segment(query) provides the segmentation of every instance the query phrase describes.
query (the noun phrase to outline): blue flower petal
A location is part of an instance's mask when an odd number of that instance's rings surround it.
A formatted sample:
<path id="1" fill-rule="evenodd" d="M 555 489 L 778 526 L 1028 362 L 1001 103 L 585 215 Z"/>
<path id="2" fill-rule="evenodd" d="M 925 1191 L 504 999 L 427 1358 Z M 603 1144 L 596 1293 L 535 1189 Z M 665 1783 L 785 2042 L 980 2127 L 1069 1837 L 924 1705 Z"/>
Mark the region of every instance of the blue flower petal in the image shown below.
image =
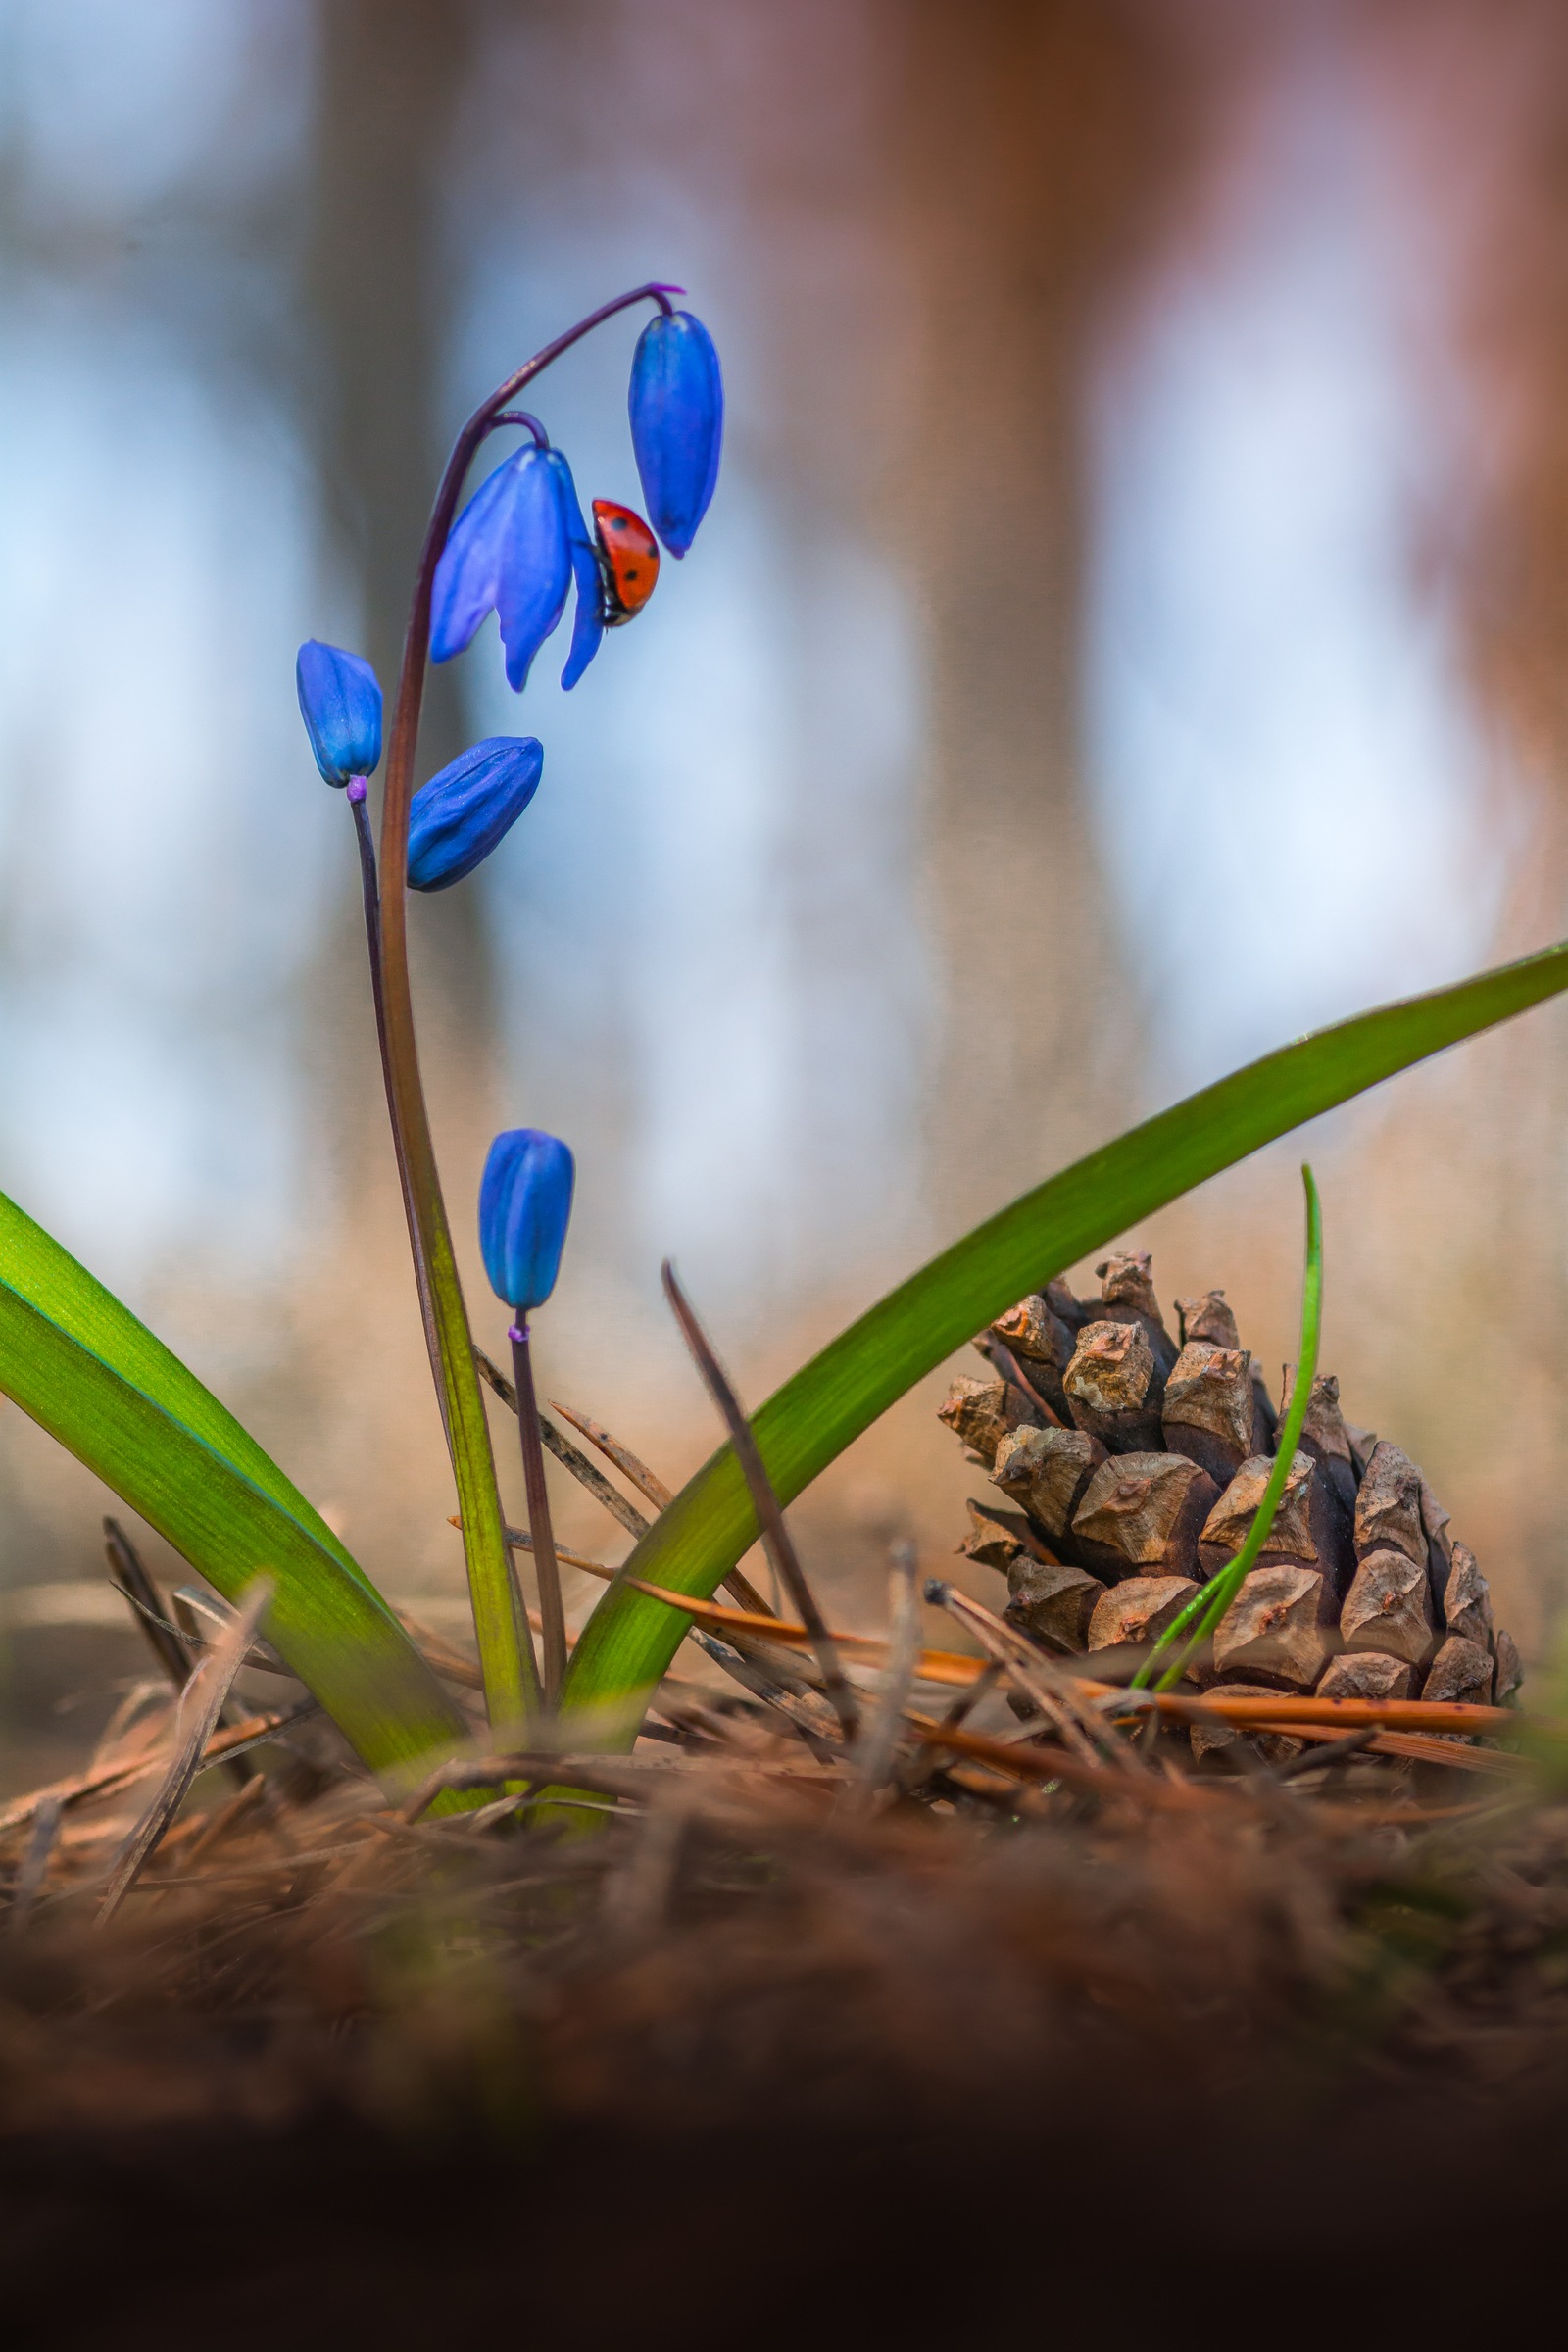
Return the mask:
<path id="1" fill-rule="evenodd" d="M 634 354 L 629 395 L 631 433 L 650 521 L 671 555 L 679 559 L 688 551 L 714 492 L 721 453 L 724 394 L 716 350 L 705 326 L 691 314 L 656 317 L 643 331 Z"/>
<path id="2" fill-rule="evenodd" d="M 551 451 L 577 595 L 572 638 L 561 683 L 566 691 L 575 685 L 599 649 L 605 629 L 604 587 L 596 549 L 585 520 L 569 466 L 561 451 Z"/>
<path id="3" fill-rule="evenodd" d="M 411 888 L 428 892 L 447 888 L 473 870 L 496 847 L 531 801 L 542 775 L 542 744 L 535 738 L 493 738 L 474 745 L 415 794 L 411 810 L 408 879 Z"/>
<path id="4" fill-rule="evenodd" d="M 507 677 L 514 690 L 521 692 L 539 647 L 560 623 L 571 575 L 567 518 L 562 477 L 570 489 L 570 474 L 559 453 L 528 446 L 511 462 L 517 473 L 509 497 L 496 602 L 507 658 Z"/>
<path id="5" fill-rule="evenodd" d="M 295 670 L 299 703 L 316 760 L 324 781 L 336 788 L 345 787 L 353 776 L 368 776 L 378 763 L 381 750 L 382 697 L 373 669 L 363 658 L 313 639 L 300 647 Z"/>
<path id="6" fill-rule="evenodd" d="M 479 1234 L 484 1266 L 496 1295 L 514 1311 L 525 1312 L 544 1303 L 555 1287 L 570 1215 L 574 1183 L 574 1157 L 565 1144 L 542 1131 L 525 1129 L 504 1132 L 493 1141 L 482 1177 L 479 1200 Z"/>
<path id="7" fill-rule="evenodd" d="M 433 661 L 441 663 L 466 648 L 496 601 L 503 549 L 519 460 L 530 453 L 521 450 L 493 471 L 456 520 L 435 570 L 432 595 L 430 653 Z"/>
<path id="8" fill-rule="evenodd" d="M 599 650 L 605 631 L 604 591 L 596 549 L 585 533 L 572 535 L 570 546 L 571 564 L 576 586 L 576 604 L 572 636 L 567 662 L 561 678 L 562 687 L 568 691 L 576 684 Z"/>

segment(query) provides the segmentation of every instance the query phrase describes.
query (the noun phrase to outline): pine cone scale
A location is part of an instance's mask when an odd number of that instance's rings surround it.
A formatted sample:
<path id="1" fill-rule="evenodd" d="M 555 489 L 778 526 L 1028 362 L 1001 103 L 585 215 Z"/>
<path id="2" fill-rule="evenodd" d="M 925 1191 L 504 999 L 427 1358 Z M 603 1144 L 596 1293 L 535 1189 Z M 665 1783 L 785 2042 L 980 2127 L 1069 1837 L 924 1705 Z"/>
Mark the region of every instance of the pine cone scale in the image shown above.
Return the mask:
<path id="1" fill-rule="evenodd" d="M 1220 1290 L 1177 1299 L 1178 1339 L 1165 1330 L 1147 1254 L 1127 1252 L 1102 1262 L 1101 1298 L 1078 1299 L 1060 1279 L 1007 1310 L 976 1343 L 995 1376 L 956 1382 L 940 1414 L 1016 1508 L 1008 1513 L 970 1503 L 971 1532 L 959 1549 L 1008 1578 L 1007 1621 L 1054 1654 L 1138 1653 L 1242 1547 L 1274 1468 L 1272 1449 L 1297 1373 L 1289 1364 L 1279 1416 Z M 1345 1420 L 1334 1376 L 1315 1376 L 1300 1438 L 1265 1546 L 1219 1624 L 1200 1683 L 1381 1699 L 1513 1700 L 1523 1681 L 1516 1643 L 1494 1621 L 1487 1580 L 1419 1468 L 1395 1444 Z M 1231 1743 L 1208 1729 L 1193 1733 L 1195 1757 Z"/>

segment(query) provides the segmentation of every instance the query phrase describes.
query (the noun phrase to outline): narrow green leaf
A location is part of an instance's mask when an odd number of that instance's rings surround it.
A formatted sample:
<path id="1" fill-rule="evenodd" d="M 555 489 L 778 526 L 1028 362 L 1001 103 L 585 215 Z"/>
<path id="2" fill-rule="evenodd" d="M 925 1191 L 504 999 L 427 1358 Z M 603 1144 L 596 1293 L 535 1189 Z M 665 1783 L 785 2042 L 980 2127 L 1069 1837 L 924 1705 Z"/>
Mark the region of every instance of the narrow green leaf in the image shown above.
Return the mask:
<path id="1" fill-rule="evenodd" d="M 1160 1637 L 1133 1678 L 1131 1689 L 1147 1688 L 1157 1662 L 1190 1626 L 1193 1638 L 1181 1657 L 1173 1662 L 1156 1687 L 1162 1691 L 1175 1688 L 1199 1644 L 1212 1633 L 1238 1593 L 1266 1543 L 1296 1456 L 1316 1373 L 1322 1307 L 1322 1239 L 1320 1202 L 1310 1167 L 1303 1165 L 1307 1227 L 1301 1327 L 1292 1401 L 1277 1443 L 1274 1463 L 1251 1526 L 1235 1558 L 1194 1596 Z"/>
<path id="2" fill-rule="evenodd" d="M 428 1202 L 433 1244 L 429 1259 L 430 1288 L 444 1380 L 443 1406 L 458 1495 L 470 1597 L 492 1739 L 502 1747 L 518 1746 L 543 1702 L 530 1631 L 520 1611 L 504 1527 L 489 1431 L 444 1203 L 437 1188 Z"/>
<path id="3" fill-rule="evenodd" d="M 16 1204 L 0 1194 L 0 1389 L 114 1490 L 226 1597 L 236 1598 L 260 1572 L 270 1573 L 278 1587 L 268 1615 L 268 1637 L 373 1770 L 401 1782 L 438 1755 L 469 1743 L 468 1725 L 362 1569 L 270 1456 L 170 1350 Z"/>
<path id="4" fill-rule="evenodd" d="M 883 1298 L 787 1382 L 753 1417 L 756 1436 L 775 1491 L 788 1502 L 908 1388 L 1010 1304 L 1149 1214 L 1262 1146 L 1402 1069 L 1568 988 L 1568 945 L 1561 945 L 1452 986 L 1387 1005 L 1298 1040 L 1174 1105 L 1057 1174 L 985 1222 Z M 727 1444 L 695 1475 L 636 1546 L 625 1572 L 706 1599 L 757 1538 L 757 1520 L 737 1462 Z M 575 1649 L 566 1687 L 568 1706 L 597 1706 L 658 1683 L 686 1629 L 680 1614 L 615 1582 L 599 1602 Z"/>

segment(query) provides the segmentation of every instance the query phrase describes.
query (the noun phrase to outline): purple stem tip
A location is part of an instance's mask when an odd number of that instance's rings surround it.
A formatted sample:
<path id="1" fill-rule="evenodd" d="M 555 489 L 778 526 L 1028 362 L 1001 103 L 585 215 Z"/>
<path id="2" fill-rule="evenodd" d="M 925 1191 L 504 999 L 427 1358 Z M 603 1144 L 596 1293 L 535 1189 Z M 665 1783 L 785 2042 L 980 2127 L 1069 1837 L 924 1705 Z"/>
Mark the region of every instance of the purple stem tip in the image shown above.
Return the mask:
<path id="1" fill-rule="evenodd" d="M 366 801 L 368 788 L 366 779 L 362 777 L 350 778 L 347 788 L 347 798 L 350 803 L 360 803 Z"/>

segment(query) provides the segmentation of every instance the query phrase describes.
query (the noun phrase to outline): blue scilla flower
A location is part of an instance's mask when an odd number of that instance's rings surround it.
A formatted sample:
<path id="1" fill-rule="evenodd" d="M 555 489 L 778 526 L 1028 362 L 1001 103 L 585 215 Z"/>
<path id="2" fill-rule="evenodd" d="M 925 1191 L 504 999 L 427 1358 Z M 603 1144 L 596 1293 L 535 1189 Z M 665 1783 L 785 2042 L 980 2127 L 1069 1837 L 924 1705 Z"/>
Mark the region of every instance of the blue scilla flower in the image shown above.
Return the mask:
<path id="1" fill-rule="evenodd" d="M 719 466 L 723 417 L 723 390 L 717 352 L 705 326 L 691 314 L 678 312 L 655 317 L 641 334 L 634 355 L 629 395 L 632 442 L 650 519 L 670 554 L 679 559 L 688 551 L 713 494 Z"/>
<path id="2" fill-rule="evenodd" d="M 431 656 L 438 663 L 463 651 L 490 610 L 497 612 L 506 652 L 508 682 L 520 693 L 536 653 L 562 620 L 568 586 L 575 574 L 578 590 L 577 619 L 564 684 L 574 684 L 592 658 L 602 634 L 602 588 L 570 470 L 563 453 L 535 442 L 521 449 L 493 471 L 457 518 L 437 566 L 432 594 Z"/>
<path id="3" fill-rule="evenodd" d="M 497 846 L 532 799 L 542 774 L 543 749 L 537 738 L 500 738 L 479 742 L 447 766 L 414 796 L 410 819 L 408 880 L 411 887 L 429 892 L 447 888 L 473 870 Z"/>
<path id="4" fill-rule="evenodd" d="M 540 1130 L 522 1129 L 502 1133 L 492 1144 L 482 1177 L 479 1200 L 479 1237 L 486 1273 L 498 1297 L 515 1312 L 524 1313 L 545 1303 L 555 1286 L 570 1215 L 574 1181 L 574 1158 L 566 1145 Z"/>
<path id="5" fill-rule="evenodd" d="M 569 535 L 570 562 L 577 594 L 572 638 L 561 683 L 564 690 L 573 688 L 599 650 L 608 621 L 604 581 L 598 552 L 586 528 L 573 492 L 572 503 L 573 514 Z"/>
<path id="6" fill-rule="evenodd" d="M 370 663 L 356 655 L 312 639 L 299 648 L 296 668 L 299 703 L 315 757 L 323 779 L 334 788 L 346 787 L 352 778 L 368 776 L 376 768 L 381 753 L 382 694 Z"/>

